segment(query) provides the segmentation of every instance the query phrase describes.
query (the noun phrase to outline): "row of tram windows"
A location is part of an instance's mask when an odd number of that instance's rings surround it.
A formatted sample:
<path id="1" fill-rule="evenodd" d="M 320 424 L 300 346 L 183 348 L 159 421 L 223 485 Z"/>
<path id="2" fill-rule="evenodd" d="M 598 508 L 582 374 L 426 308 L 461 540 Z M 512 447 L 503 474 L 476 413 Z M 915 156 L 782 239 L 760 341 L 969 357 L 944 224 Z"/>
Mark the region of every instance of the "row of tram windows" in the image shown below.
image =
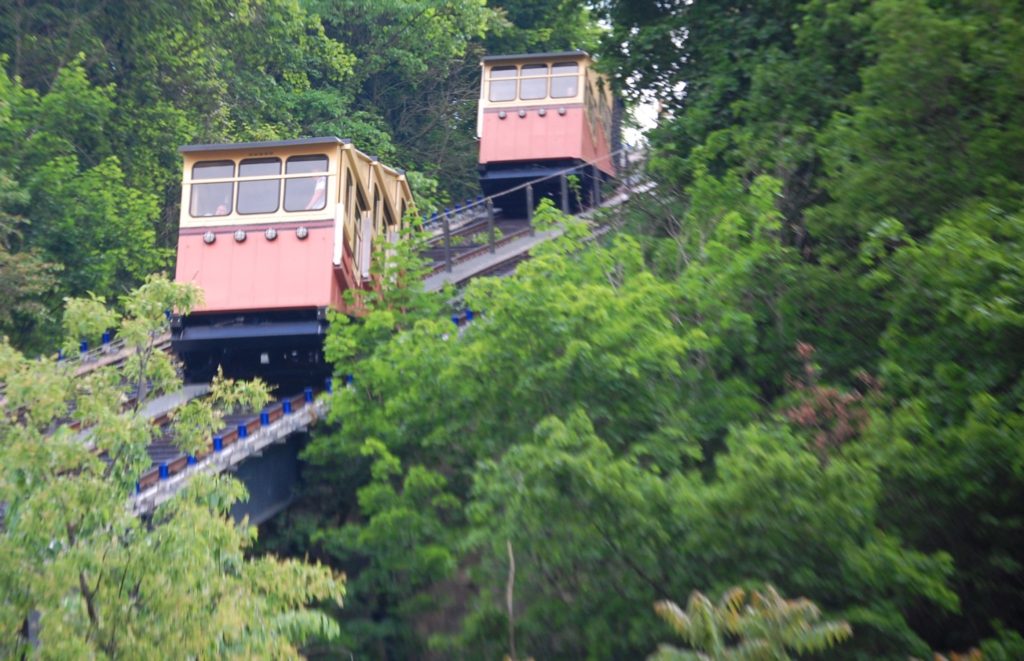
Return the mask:
<path id="1" fill-rule="evenodd" d="M 281 158 L 255 158 L 242 160 L 237 164 L 238 172 L 236 178 L 234 161 L 227 160 L 198 162 L 193 166 L 190 205 L 190 216 L 195 217 L 226 216 L 237 210 L 237 214 L 264 214 L 277 212 L 282 204 L 282 180 L 283 184 L 283 207 L 286 212 L 314 211 L 324 209 L 326 204 L 327 176 L 315 173 L 328 173 L 328 159 L 326 155 L 293 156 L 286 160 L 284 168 L 285 177 L 281 177 Z M 203 180 L 218 180 L 207 183 L 199 183 Z"/>
<path id="2" fill-rule="evenodd" d="M 521 100 L 560 99 L 576 97 L 578 91 L 579 69 L 577 62 L 551 64 L 526 64 L 519 66 L 495 66 L 491 68 L 488 84 L 488 100 L 494 102 Z"/>

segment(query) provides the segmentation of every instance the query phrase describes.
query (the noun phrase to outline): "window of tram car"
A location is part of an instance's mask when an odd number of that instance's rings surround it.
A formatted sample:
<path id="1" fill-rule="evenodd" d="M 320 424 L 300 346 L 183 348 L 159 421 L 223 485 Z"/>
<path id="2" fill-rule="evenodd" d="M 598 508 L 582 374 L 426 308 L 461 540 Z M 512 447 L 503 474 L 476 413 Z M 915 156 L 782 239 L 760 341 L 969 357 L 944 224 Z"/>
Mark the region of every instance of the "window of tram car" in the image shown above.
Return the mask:
<path id="1" fill-rule="evenodd" d="M 290 212 L 309 210 L 322 210 L 326 207 L 327 176 L 311 176 L 305 177 L 287 178 L 285 182 L 284 207 L 285 211 Z M 289 157 L 286 163 L 285 174 L 290 175 L 322 172 L 326 173 L 328 169 L 328 158 L 324 155 Z"/>
<path id="2" fill-rule="evenodd" d="M 353 180 L 351 170 L 346 170 L 346 187 L 345 200 L 344 202 L 348 209 L 348 214 L 351 221 L 351 226 L 354 227 L 356 215 L 356 203 L 353 192 L 354 188 Z"/>
<path id="3" fill-rule="evenodd" d="M 550 96 L 553 98 L 571 98 L 576 96 L 578 91 L 578 74 L 579 68 L 577 63 L 571 62 L 569 63 L 557 63 L 552 65 L 552 70 L 550 88 Z"/>
<path id="4" fill-rule="evenodd" d="M 381 199 L 378 191 L 375 185 L 373 192 L 373 218 L 374 230 L 377 234 L 381 231 L 380 224 L 381 221 L 380 206 Z"/>
<path id="5" fill-rule="evenodd" d="M 522 66 L 521 71 L 519 97 L 522 100 L 535 100 L 547 97 L 548 77 L 547 78 L 548 68 L 547 64 L 531 64 Z"/>
<path id="6" fill-rule="evenodd" d="M 237 210 L 239 214 L 249 214 L 272 213 L 277 211 L 280 200 L 280 178 L 251 181 L 239 181 L 238 188 Z M 256 177 L 279 176 L 281 172 L 281 163 L 279 158 L 243 159 L 239 165 L 239 178 Z"/>
<path id="7" fill-rule="evenodd" d="M 488 97 L 489 101 L 510 101 L 516 99 L 516 85 L 517 67 L 513 66 L 502 66 L 491 68 L 490 73 L 489 90 Z"/>
<path id="8" fill-rule="evenodd" d="M 350 189 L 351 191 L 348 204 L 353 229 L 357 239 L 360 228 L 362 213 L 366 211 L 368 207 L 363 194 L 358 188 Z M 349 183 L 351 183 L 351 172 L 349 172 Z"/>
<path id="9" fill-rule="evenodd" d="M 234 188 L 234 182 L 195 183 L 196 180 L 211 179 L 229 179 L 234 177 L 234 161 L 207 161 L 197 163 L 193 166 L 192 175 L 190 210 L 190 216 L 195 217 L 226 216 L 231 213 Z"/>

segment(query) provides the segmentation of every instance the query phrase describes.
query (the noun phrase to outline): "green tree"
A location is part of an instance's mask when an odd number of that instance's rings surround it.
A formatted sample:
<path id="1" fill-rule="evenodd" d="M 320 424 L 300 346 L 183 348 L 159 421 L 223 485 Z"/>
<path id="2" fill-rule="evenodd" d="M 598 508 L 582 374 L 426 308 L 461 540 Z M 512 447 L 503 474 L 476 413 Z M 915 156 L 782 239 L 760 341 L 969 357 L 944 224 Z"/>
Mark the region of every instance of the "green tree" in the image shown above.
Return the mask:
<path id="1" fill-rule="evenodd" d="M 158 431 L 142 413 L 142 405 L 151 397 L 179 387 L 170 355 L 154 349 L 155 338 L 166 329 L 163 310 L 173 308 L 186 313 L 197 300 L 197 292 L 154 277 L 122 302 L 123 316 L 105 310 L 100 298 L 70 301 L 65 322 L 74 342 L 113 323 L 134 354 L 119 367 L 105 367 L 76 378 L 66 363 L 27 360 L 7 344 L 0 345 L 0 379 L 5 385 L 0 436 L 0 500 L 5 506 L 0 538 L 0 584 L 5 598 L 0 603 L 0 650 L 12 658 L 28 651 L 31 642 L 22 635 L 26 620 L 38 613 L 38 654 L 60 658 L 91 656 L 134 658 L 164 656 L 170 651 L 208 657 L 294 656 L 305 641 L 338 635 L 336 624 L 304 606 L 317 600 L 340 600 L 344 590 L 340 579 L 324 568 L 269 557 L 247 558 L 245 552 L 256 536 L 253 527 L 231 521 L 230 504 L 245 495 L 244 488 L 230 477 L 198 478 L 145 522 L 132 514 L 127 501 L 138 475 L 150 462 L 145 449 Z M 173 415 L 179 445 L 191 453 L 222 423 L 223 411 L 237 404 L 257 405 L 267 398 L 264 386 L 219 382 L 208 402 L 191 402 Z M 134 390 L 138 397 L 126 407 L 127 395 Z"/>
<path id="2" fill-rule="evenodd" d="M 26 212 L 34 221 L 26 233 L 26 241 L 38 246 L 50 261 L 63 264 L 62 293 L 79 297 L 89 291 L 114 296 L 169 264 L 170 251 L 156 246 L 156 223 L 159 213 L 156 196 L 143 193 L 124 184 L 124 175 L 115 156 L 83 171 L 74 157 L 58 157 L 42 165 L 33 173 L 28 185 L 32 200 Z"/>
<path id="3" fill-rule="evenodd" d="M 862 254 L 875 267 L 867 281 L 873 292 L 883 292 L 891 320 L 880 341 L 886 355 L 880 375 L 893 400 L 877 441 L 880 447 L 898 448 L 889 461 L 886 518 L 919 545 L 935 545 L 950 551 L 958 567 L 954 581 L 964 603 L 963 614 L 952 622 L 936 622 L 933 635 L 937 649 L 963 649 L 979 641 L 970 631 L 994 632 L 996 620 L 1018 630 L 1023 621 L 1016 603 L 1018 593 L 1010 580 L 1024 561 L 1019 551 L 1024 535 L 1013 505 L 1021 496 L 1020 418 L 1022 317 L 1019 292 L 1023 289 L 1018 265 L 1023 235 L 1020 213 L 1009 213 L 980 201 L 941 219 L 926 239 L 913 240 L 894 223 L 868 240 Z"/>
<path id="4" fill-rule="evenodd" d="M 1024 152 L 1024 115 L 1015 98 L 1023 77 L 1016 54 L 1024 47 L 1024 18 L 1019 3 L 1000 1 L 978 5 L 877 0 L 865 12 L 863 19 L 871 22 L 865 45 L 871 61 L 860 69 L 861 89 L 849 97 L 850 110 L 836 114 L 820 137 L 821 152 L 826 172 L 825 188 L 832 199 L 808 219 L 812 230 L 828 240 L 832 251 L 854 246 L 886 216 L 900 220 L 911 237 L 919 238 L 935 227 L 942 215 L 981 195 L 1003 208 L 1018 208 Z"/>
<path id="5" fill-rule="evenodd" d="M 25 219 L 9 210 L 23 204 L 28 196 L 5 171 L 0 170 L 0 336 L 32 337 L 37 329 L 48 324 L 50 312 L 45 302 L 48 294 L 56 285 L 59 266 L 45 261 L 37 250 L 24 250 L 22 242 Z"/>
<path id="6" fill-rule="evenodd" d="M 345 116 L 350 98 L 342 93 L 354 59 L 343 45 L 326 37 L 320 21 L 291 0 L 261 0 L 240 6 L 230 2 L 142 3 L 125 12 L 106 7 L 85 7 L 58 1 L 9 5 L 0 16 L 0 50 L 10 55 L 8 70 L 28 88 L 48 97 L 73 64 L 82 74 L 76 77 L 78 90 L 90 85 L 103 90 L 109 105 L 101 115 L 69 110 L 70 100 L 46 116 L 72 138 L 85 165 L 93 165 L 110 155 L 118 156 L 129 187 L 157 196 L 162 212 L 157 232 L 163 246 L 173 244 L 180 195 L 178 146 L 186 143 L 285 138 L 307 135 L 326 108 L 332 117 Z M 86 139 L 93 134 L 103 136 L 101 141 Z"/>
<path id="7" fill-rule="evenodd" d="M 498 55 L 569 50 L 578 49 L 595 53 L 601 33 L 592 10 L 588 4 L 577 0 L 561 0 L 554 2 L 539 0 L 502 0 L 494 4 L 498 19 L 484 42 L 488 53 Z"/>
<path id="8" fill-rule="evenodd" d="M 942 613 L 957 609 L 958 597 L 946 585 L 953 566 L 947 554 L 917 551 L 880 524 L 883 465 L 858 434 L 822 462 L 812 431 L 782 421 L 757 398 L 784 388 L 786 366 L 797 362 L 776 350 L 796 304 L 776 286 L 798 262 L 778 241 L 771 180 L 762 181 L 730 208 L 726 201 L 733 189 L 709 177 L 692 214 L 707 230 L 693 229 L 684 271 L 664 279 L 647 270 L 639 243 L 624 235 L 595 246 L 585 222 L 562 217 L 548 204 L 537 212 L 538 222 L 560 222 L 566 236 L 543 246 L 510 278 L 472 282 L 464 297 L 469 306 L 486 314 L 457 334 L 447 319 L 422 318 L 396 334 L 394 317 L 368 318 L 361 330 L 341 325 L 331 334 L 372 334 L 358 362 L 344 363 L 355 379 L 333 402 L 332 414 L 342 428 L 314 439 L 305 454 L 315 469 L 295 543 L 352 572 L 359 595 L 346 614 L 356 648 L 418 655 L 427 644 L 450 655 L 496 656 L 508 651 L 508 615 L 502 607 L 508 578 L 508 544 L 516 557 L 514 628 L 517 652 L 548 658 L 620 658 L 645 653 L 658 641 L 657 623 L 643 605 L 707 582 L 721 587 L 748 580 L 768 581 L 823 604 L 858 627 L 859 635 L 845 655 L 875 658 L 929 650 L 910 624 L 918 608 Z M 434 632 L 426 641 L 413 632 Z"/>
<path id="9" fill-rule="evenodd" d="M 365 2 L 358 0 L 327 2 L 312 0 L 307 6 L 322 19 L 328 37 L 345 44 L 355 57 L 352 79 L 346 89 L 355 113 L 339 113 L 319 127 L 356 138 L 361 148 L 442 181 L 442 188 L 461 199 L 478 191 L 475 175 L 476 147 L 474 140 L 479 80 L 480 40 L 495 22 L 495 11 L 479 0 L 442 1 L 432 0 Z"/>
<path id="10" fill-rule="evenodd" d="M 772 585 L 767 585 L 763 593 L 754 589 L 749 596 L 741 587 L 727 590 L 717 605 L 697 590 L 691 594 L 685 611 L 672 601 L 666 600 L 655 603 L 655 610 L 696 652 L 683 651 L 667 645 L 661 646 L 658 652 L 649 658 L 663 661 L 702 660 L 775 660 L 790 659 L 790 650 L 799 654 L 826 650 L 852 636 L 849 624 L 839 621 L 821 621 L 821 612 L 814 603 L 805 599 L 789 600 L 783 598 Z M 730 637 L 738 640 L 734 646 L 729 646 Z"/>
<path id="11" fill-rule="evenodd" d="M 19 324 L 8 323 L 16 344 L 38 349 L 54 339 L 55 325 L 42 323 L 59 305 L 61 297 L 92 292 L 105 296 L 118 296 L 168 264 L 169 251 L 156 246 L 156 228 L 160 210 L 155 196 L 129 186 L 116 156 L 112 156 L 107 136 L 111 122 L 113 87 L 93 87 L 87 80 L 80 59 L 59 72 L 49 93 L 38 95 L 0 71 L 0 122 L 5 127 L 0 136 L 5 153 L 5 171 L 0 209 L 3 214 L 3 243 L 10 256 L 5 260 L 11 284 L 24 286 L 24 290 L 12 290 L 11 297 L 24 301 L 9 309 L 21 316 Z M 35 298 L 31 303 L 23 300 L 28 296 Z"/>

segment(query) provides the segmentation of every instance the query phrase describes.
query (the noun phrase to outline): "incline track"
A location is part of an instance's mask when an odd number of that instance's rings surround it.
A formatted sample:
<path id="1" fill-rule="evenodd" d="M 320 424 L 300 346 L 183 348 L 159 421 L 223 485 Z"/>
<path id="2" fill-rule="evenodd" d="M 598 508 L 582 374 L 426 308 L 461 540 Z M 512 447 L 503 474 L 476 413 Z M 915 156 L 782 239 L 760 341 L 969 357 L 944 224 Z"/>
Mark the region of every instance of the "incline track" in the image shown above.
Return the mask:
<path id="1" fill-rule="evenodd" d="M 469 231 L 463 230 L 458 234 L 453 230 L 452 236 L 467 239 L 449 247 L 452 265 L 486 254 L 490 250 L 488 226 L 486 219 L 482 222 L 473 224 Z M 494 244 L 495 248 L 509 243 L 519 238 L 529 235 L 530 229 L 526 219 L 503 219 L 494 222 L 496 238 Z M 439 243 L 430 243 L 422 255 L 431 261 L 429 274 L 437 273 L 446 268 L 445 249 L 442 236 Z"/>
<path id="2" fill-rule="evenodd" d="M 86 375 L 99 368 L 118 365 L 122 363 L 135 353 L 134 349 L 127 347 L 122 340 L 116 340 L 79 354 L 65 358 L 58 354 L 57 362 L 70 367 L 74 367 L 74 376 L 78 377 Z M 169 353 L 171 346 L 170 332 L 164 332 L 154 338 L 153 350 Z M 6 403 L 5 391 L 7 385 L 0 382 L 0 408 Z"/>
<path id="3" fill-rule="evenodd" d="M 75 376 L 81 376 L 101 367 L 116 365 L 123 363 L 130 356 L 134 354 L 134 350 L 126 345 L 122 340 L 115 340 L 109 343 L 67 358 L 62 361 L 75 366 Z M 169 332 L 165 332 L 155 338 L 153 348 L 158 351 L 170 351 L 171 339 Z"/>
<path id="4" fill-rule="evenodd" d="M 469 236 L 486 230 L 488 223 L 487 217 L 482 215 L 475 215 L 470 217 L 451 221 L 449 228 L 449 233 L 451 237 L 462 236 Z M 426 242 L 429 247 L 439 247 L 443 246 L 444 238 L 443 228 L 437 227 L 425 228 L 428 235 Z M 439 224 L 435 220 L 435 225 Z"/>
<path id="5" fill-rule="evenodd" d="M 224 429 L 210 439 L 205 449 L 193 456 L 181 452 L 174 443 L 170 433 L 164 428 L 161 437 L 147 448 L 154 465 L 141 476 L 136 485 L 136 491 L 131 500 L 133 511 L 138 514 L 146 514 L 183 488 L 192 475 L 201 472 L 220 472 L 254 455 L 258 455 L 268 445 L 283 441 L 293 433 L 307 429 L 326 413 L 327 401 L 308 388 L 302 393 L 286 397 L 258 412 L 246 412 L 225 416 Z"/>

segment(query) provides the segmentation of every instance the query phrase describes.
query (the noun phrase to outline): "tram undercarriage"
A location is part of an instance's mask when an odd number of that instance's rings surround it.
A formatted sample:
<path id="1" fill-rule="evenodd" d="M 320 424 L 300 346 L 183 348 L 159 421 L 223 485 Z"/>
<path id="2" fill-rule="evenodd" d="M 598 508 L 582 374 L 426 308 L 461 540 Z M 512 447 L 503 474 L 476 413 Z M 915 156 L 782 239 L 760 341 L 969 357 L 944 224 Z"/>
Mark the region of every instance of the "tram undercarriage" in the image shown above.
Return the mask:
<path id="1" fill-rule="evenodd" d="M 330 375 L 331 369 L 324 359 L 323 343 L 327 328 L 326 309 L 267 311 L 236 313 L 198 314 L 172 318 L 172 347 L 183 363 L 186 383 L 208 382 L 220 367 L 226 377 L 237 379 L 261 378 L 278 386 L 293 383 L 303 385 L 317 382 Z"/>
<path id="2" fill-rule="evenodd" d="M 528 197 L 532 197 L 533 208 L 545 197 L 551 199 L 557 207 L 569 213 L 575 213 L 599 205 L 601 201 L 601 184 L 609 177 L 595 167 L 572 160 L 560 160 L 521 164 L 511 163 L 490 164 L 478 166 L 481 187 L 485 196 L 495 196 L 495 205 L 507 216 L 521 217 L 525 215 L 529 202 Z M 530 192 L 526 187 L 529 183 Z"/>

